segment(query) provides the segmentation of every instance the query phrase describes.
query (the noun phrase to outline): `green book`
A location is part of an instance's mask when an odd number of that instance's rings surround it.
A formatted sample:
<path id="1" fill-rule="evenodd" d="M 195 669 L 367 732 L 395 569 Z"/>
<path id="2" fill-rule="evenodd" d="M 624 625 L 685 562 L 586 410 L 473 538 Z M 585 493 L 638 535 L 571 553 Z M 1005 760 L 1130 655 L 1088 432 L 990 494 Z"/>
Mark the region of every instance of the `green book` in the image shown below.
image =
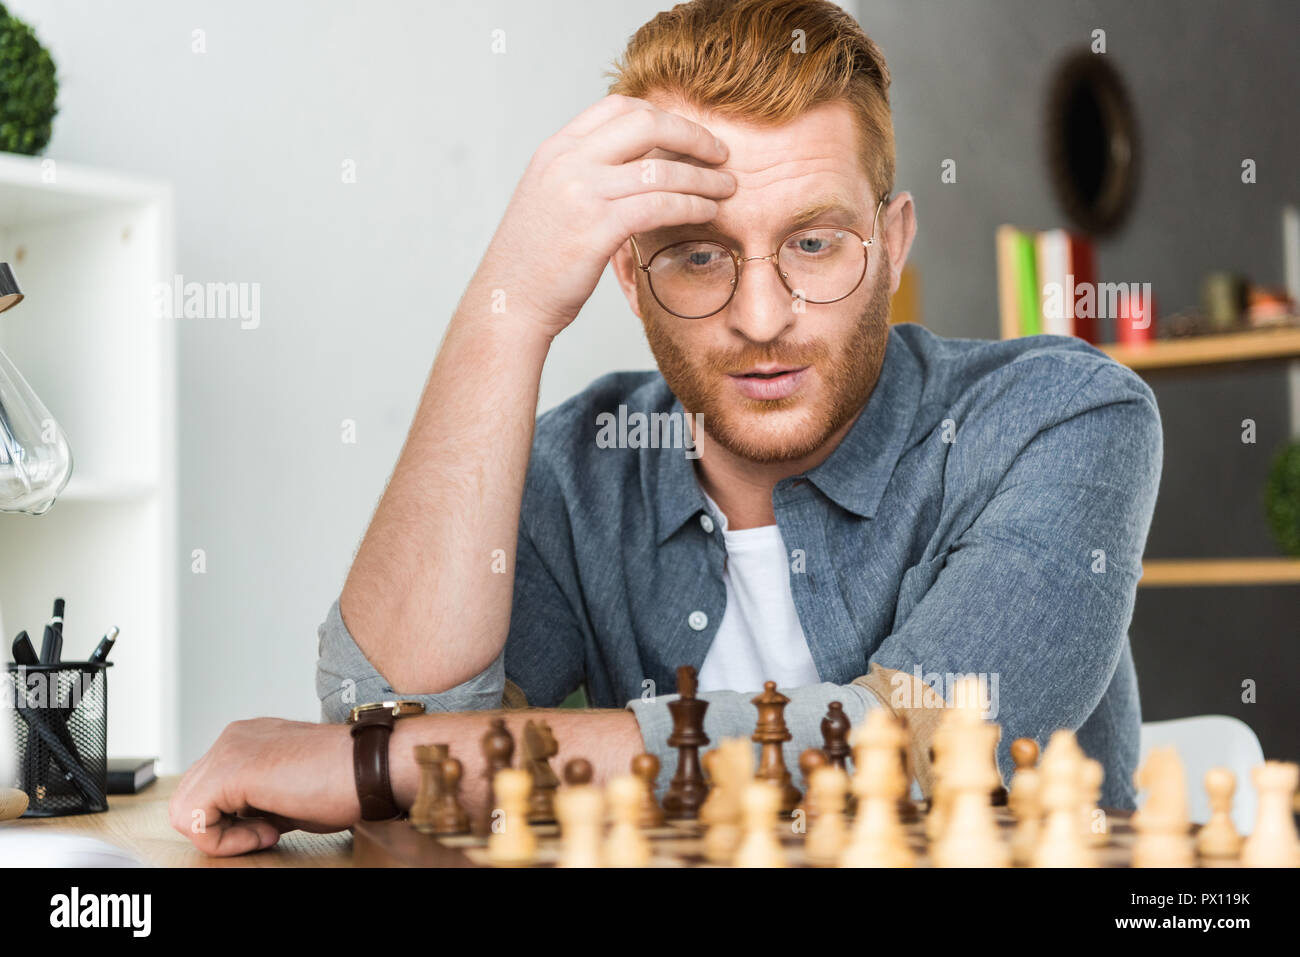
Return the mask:
<path id="1" fill-rule="evenodd" d="M 1019 333 L 1023 336 L 1040 334 L 1043 330 L 1041 304 L 1036 265 L 1035 244 L 1033 234 L 1025 232 L 1017 232 L 1015 239 L 1016 290 L 1019 309 Z"/>

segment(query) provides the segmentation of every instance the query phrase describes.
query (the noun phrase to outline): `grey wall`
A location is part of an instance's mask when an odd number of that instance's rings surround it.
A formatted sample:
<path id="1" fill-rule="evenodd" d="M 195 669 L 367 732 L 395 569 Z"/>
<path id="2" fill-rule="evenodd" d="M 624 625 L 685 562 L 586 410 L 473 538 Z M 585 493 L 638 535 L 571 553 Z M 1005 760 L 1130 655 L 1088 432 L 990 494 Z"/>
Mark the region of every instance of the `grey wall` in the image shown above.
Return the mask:
<path id="1" fill-rule="evenodd" d="M 1214 268 L 1234 268 L 1280 286 L 1282 279 L 1280 205 L 1300 200 L 1300 131 L 1294 121 L 1300 86 L 1295 47 L 1300 30 L 1300 5 L 1284 2 L 1102 2 L 1046 3 L 1029 0 L 918 3 L 859 0 L 856 6 L 862 27 L 882 45 L 895 80 L 892 93 L 899 162 L 898 185 L 917 197 L 920 225 L 914 256 L 922 271 L 926 325 L 948 335 L 991 337 L 998 335 L 994 231 L 1004 221 L 1037 230 L 1066 224 L 1048 185 L 1042 124 L 1051 69 L 1065 52 L 1089 45 L 1093 29 L 1106 30 L 1107 55 L 1126 80 L 1140 126 L 1144 176 L 1131 219 L 1122 234 L 1098 245 L 1099 270 L 1107 280 L 1151 282 L 1162 312 L 1195 306 L 1201 276 Z M 1258 183 L 1242 185 L 1240 162 L 1248 156 L 1258 163 Z M 957 183 L 940 183 L 940 165 L 946 157 L 957 161 Z"/>
<path id="2" fill-rule="evenodd" d="M 196 759 L 227 721 L 257 713 L 314 719 L 315 627 L 335 595 L 391 468 L 445 322 L 536 144 L 604 91 L 602 71 L 636 27 L 666 3 L 638 2 L 280 2 L 7 0 L 11 10 L 34 25 L 61 67 L 62 92 L 51 157 L 167 178 L 176 185 L 178 268 L 189 280 L 261 282 L 263 316 L 257 331 L 218 321 L 181 321 L 179 328 L 181 523 L 182 754 L 167 756 L 172 767 Z M 1044 175 L 1040 124 L 1047 71 L 1057 56 L 1105 27 L 1111 56 L 1128 78 L 1142 126 L 1147 176 L 1129 230 L 1099 251 L 1105 278 L 1152 282 L 1165 310 L 1190 304 L 1203 271 L 1226 265 L 1280 281 L 1277 205 L 1295 196 L 1297 132 L 1285 108 L 1300 93 L 1292 48 L 1300 19 L 1289 3 L 1071 4 L 862 1 L 855 8 L 891 62 L 901 186 L 917 195 L 921 227 L 913 258 L 921 272 L 926 323 L 943 334 L 988 337 L 997 331 L 993 231 L 1004 220 L 1038 228 L 1061 224 Z M 1213 529 L 1191 539 L 1167 510 L 1202 474 L 1175 464 L 1218 455 L 1220 500 L 1191 492 L 1198 521 L 1241 531 L 1243 548 L 1264 549 L 1260 534 L 1223 519 L 1255 486 L 1259 450 L 1243 452 L 1222 435 L 1206 435 L 1194 419 L 1171 436 L 1166 482 L 1153 539 L 1172 554 L 1231 543 Z M 558 342 L 543 379 L 542 407 L 553 405 L 604 371 L 652 364 L 638 327 L 608 277 L 580 319 Z M 1278 399 L 1251 375 L 1241 394 L 1263 423 Z M 1259 185 L 1242 187 L 1237 176 L 1243 155 L 1258 160 Z M 189 575 L 190 548 L 207 549 L 208 574 Z M 959 164 L 956 185 L 939 183 L 945 157 Z M 491 54 L 490 30 L 506 30 L 506 55 Z M 339 440 L 344 418 L 357 421 L 357 444 Z M 206 30 L 207 53 L 191 53 L 191 30 Z M 356 160 L 357 184 L 340 183 L 341 163 Z M 1254 626 L 1279 632 L 1276 608 Z"/>

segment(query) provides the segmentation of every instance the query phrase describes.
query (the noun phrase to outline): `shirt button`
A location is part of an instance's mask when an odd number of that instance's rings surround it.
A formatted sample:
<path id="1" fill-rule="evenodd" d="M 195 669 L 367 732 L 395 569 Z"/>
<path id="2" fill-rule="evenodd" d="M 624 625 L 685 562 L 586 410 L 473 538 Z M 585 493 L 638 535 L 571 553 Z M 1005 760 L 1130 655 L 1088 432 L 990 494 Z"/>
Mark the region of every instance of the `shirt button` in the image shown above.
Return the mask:
<path id="1" fill-rule="evenodd" d="M 714 523 L 711 517 L 705 513 L 700 516 L 700 524 L 703 530 L 707 533 L 712 533 L 714 530 Z"/>
<path id="2" fill-rule="evenodd" d="M 690 628 L 696 631 L 701 631 L 707 627 L 708 623 L 708 617 L 703 611 L 695 610 L 688 617 L 688 624 Z"/>

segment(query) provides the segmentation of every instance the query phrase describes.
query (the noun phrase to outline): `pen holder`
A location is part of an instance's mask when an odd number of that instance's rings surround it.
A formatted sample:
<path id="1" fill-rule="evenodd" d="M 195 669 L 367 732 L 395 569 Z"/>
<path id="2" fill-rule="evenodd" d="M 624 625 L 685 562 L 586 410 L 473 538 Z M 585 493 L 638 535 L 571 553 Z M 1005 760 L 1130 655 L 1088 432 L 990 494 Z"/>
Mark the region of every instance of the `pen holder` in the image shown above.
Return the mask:
<path id="1" fill-rule="evenodd" d="M 12 719 L 17 741 L 14 785 L 29 795 L 29 806 L 23 817 L 47 817 L 107 811 L 108 807 L 106 795 L 107 681 L 106 669 L 111 663 L 65 662 L 48 665 L 8 665 L 7 683 L 0 691 L 6 692 L 4 705 L 12 710 Z"/>

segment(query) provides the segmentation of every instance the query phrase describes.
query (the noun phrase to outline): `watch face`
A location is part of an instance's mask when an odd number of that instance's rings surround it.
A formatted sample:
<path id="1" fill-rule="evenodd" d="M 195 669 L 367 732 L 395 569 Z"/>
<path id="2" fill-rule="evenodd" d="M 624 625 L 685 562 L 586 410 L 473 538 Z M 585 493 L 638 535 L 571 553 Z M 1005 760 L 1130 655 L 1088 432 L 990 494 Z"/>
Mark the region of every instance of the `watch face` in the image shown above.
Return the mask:
<path id="1" fill-rule="evenodd" d="M 423 713 L 425 709 L 423 703 L 415 701 L 404 701 L 386 701 L 370 703 L 356 706 L 350 712 L 347 723 L 352 724 L 356 723 L 362 713 L 370 711 L 385 710 L 391 712 L 394 717 L 403 717 Z"/>

